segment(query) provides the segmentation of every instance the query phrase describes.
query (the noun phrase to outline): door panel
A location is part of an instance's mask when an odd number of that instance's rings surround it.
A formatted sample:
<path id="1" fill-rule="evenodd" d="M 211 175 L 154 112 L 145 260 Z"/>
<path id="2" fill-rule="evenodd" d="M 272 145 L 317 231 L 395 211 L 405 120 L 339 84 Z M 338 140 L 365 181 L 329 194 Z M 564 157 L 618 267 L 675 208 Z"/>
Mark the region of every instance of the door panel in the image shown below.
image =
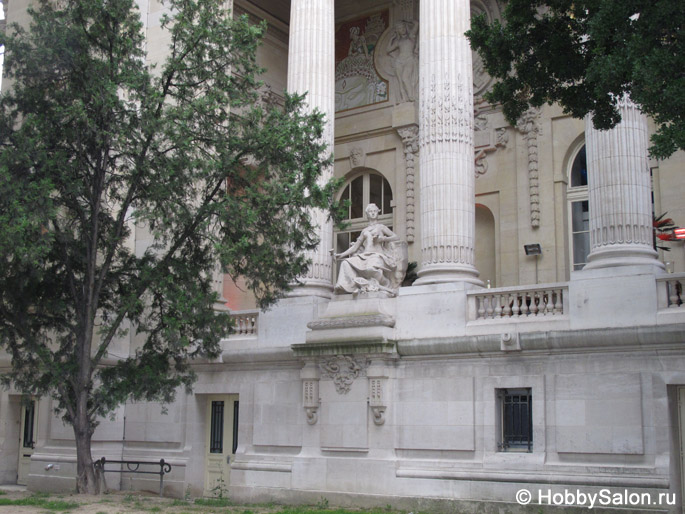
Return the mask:
<path id="1" fill-rule="evenodd" d="M 35 400 L 31 400 L 27 403 L 22 403 L 21 410 L 21 421 L 17 484 L 22 485 L 27 485 L 30 468 L 31 457 L 34 451 L 35 444 L 37 433 L 37 427 L 36 404 Z"/>
<path id="2" fill-rule="evenodd" d="M 206 428 L 205 465 L 205 495 L 212 496 L 226 496 L 230 478 L 230 463 L 234 457 L 237 444 L 238 402 L 238 395 L 209 395 L 206 401 Z"/>

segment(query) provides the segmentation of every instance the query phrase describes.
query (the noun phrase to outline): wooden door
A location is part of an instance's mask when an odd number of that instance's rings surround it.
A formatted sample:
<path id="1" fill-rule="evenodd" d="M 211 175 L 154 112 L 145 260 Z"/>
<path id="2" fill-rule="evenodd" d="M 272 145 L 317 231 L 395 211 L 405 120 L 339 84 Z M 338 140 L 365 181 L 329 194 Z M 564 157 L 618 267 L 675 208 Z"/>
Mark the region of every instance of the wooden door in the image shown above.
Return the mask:
<path id="1" fill-rule="evenodd" d="M 30 468 L 31 457 L 34 451 L 37 432 L 36 400 L 31 400 L 27 402 L 22 402 L 21 411 L 21 425 L 19 447 L 19 454 L 18 467 L 17 484 L 22 485 L 27 485 Z"/>
<path id="2" fill-rule="evenodd" d="M 210 496 L 225 497 L 228 493 L 228 486 L 230 482 L 230 464 L 235 454 L 237 444 L 238 412 L 239 406 L 238 395 L 211 395 L 207 397 L 206 412 L 206 436 L 205 459 L 205 495 Z"/>

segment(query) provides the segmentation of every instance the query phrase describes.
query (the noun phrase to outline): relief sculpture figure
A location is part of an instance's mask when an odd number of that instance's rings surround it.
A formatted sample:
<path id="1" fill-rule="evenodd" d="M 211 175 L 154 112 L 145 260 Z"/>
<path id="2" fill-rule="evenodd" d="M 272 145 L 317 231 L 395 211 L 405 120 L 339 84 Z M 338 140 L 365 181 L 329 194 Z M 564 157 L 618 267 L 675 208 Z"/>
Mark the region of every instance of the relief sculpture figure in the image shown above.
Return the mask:
<path id="1" fill-rule="evenodd" d="M 399 84 L 399 98 L 401 102 L 411 101 L 415 100 L 415 94 L 418 81 L 418 24 L 406 21 L 400 21 L 394 26 L 394 31 L 387 50 L 387 54 L 394 57 L 393 66 L 394 72 Z"/>
<path id="2" fill-rule="evenodd" d="M 335 294 L 356 294 L 360 292 L 384 292 L 391 296 L 396 295 L 407 268 L 407 250 L 406 243 L 399 241 L 399 237 L 390 229 L 378 221 L 379 208 L 371 202 L 366 208 L 366 212 L 369 225 L 365 227 L 356 241 L 348 250 L 333 255 L 336 260 L 341 260 L 339 275 L 335 288 Z"/>

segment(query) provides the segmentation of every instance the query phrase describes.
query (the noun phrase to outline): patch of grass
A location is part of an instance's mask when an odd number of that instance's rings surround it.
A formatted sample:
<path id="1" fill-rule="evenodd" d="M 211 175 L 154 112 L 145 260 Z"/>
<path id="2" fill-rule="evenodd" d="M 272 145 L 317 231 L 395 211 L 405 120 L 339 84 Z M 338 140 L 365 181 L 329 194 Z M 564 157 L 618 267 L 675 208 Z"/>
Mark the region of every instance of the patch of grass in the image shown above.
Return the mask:
<path id="1" fill-rule="evenodd" d="M 108 514 L 104 511 L 99 511 L 97 512 L 95 513 L 97 514 Z"/>
<path id="2" fill-rule="evenodd" d="M 47 501 L 41 506 L 47 509 L 52 510 L 60 511 L 73 509 L 79 507 L 80 505 L 79 503 L 66 501 L 62 500 L 53 500 L 51 501 Z"/>
<path id="3" fill-rule="evenodd" d="M 188 506 L 189 502 L 188 500 L 184 500 L 175 499 L 171 502 L 170 506 L 172 507 L 181 506 Z"/>
<path id="4" fill-rule="evenodd" d="M 41 494 L 39 495 L 34 495 L 25 498 L 14 500 L 3 498 L 0 499 L 0 505 L 13 506 L 32 506 L 39 507 L 54 511 L 64 511 L 76 508 L 81 505 L 78 503 L 61 500 L 47 500 L 45 494 Z"/>
<path id="5" fill-rule="evenodd" d="M 197 505 L 212 507 L 224 507 L 231 506 L 232 502 L 226 498 L 198 498 L 193 502 Z"/>
<path id="6" fill-rule="evenodd" d="M 0 496 L 8 494 L 4 491 L 1 491 L 0 489 Z"/>
<path id="7" fill-rule="evenodd" d="M 109 498 L 104 498 L 100 500 L 99 499 L 98 503 L 113 503 L 113 500 Z"/>

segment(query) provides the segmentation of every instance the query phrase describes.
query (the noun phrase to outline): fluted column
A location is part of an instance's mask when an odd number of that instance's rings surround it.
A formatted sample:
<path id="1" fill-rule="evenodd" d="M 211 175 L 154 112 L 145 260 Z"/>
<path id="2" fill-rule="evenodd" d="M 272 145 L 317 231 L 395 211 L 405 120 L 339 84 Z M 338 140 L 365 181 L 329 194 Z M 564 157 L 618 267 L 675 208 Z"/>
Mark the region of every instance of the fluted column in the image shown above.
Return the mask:
<path id="1" fill-rule="evenodd" d="M 586 147 L 587 153 L 591 251 L 585 269 L 630 265 L 648 265 L 663 269 L 663 264 L 657 260 L 657 254 L 653 247 L 653 220 L 651 198 L 651 183 L 648 156 L 648 128 L 646 118 L 626 94 L 619 102 L 622 120 L 615 128 L 605 131 L 596 130 L 589 115 L 586 119 Z"/>
<path id="2" fill-rule="evenodd" d="M 475 203 L 474 184 L 473 110 L 472 61 L 470 44 L 463 33 L 470 28 L 470 0 L 421 0 L 420 7 L 420 115 L 419 143 L 421 222 L 421 267 L 416 284 L 463 281 L 481 284 L 474 263 Z"/>
<path id="3" fill-rule="evenodd" d="M 306 101 L 308 110 L 316 109 L 325 114 L 324 141 L 327 145 L 327 152 L 332 152 L 334 143 L 335 88 L 334 77 L 335 58 L 334 47 L 334 0 L 292 0 L 291 5 L 287 87 L 289 92 L 302 94 L 307 93 Z M 319 230 L 320 243 L 316 249 L 307 253 L 312 261 L 308 274 L 299 280 L 303 283 L 292 292 L 290 296 L 317 296 L 330 297 L 332 293 L 331 273 L 333 259 L 328 250 L 332 247 L 333 223 L 328 218 L 327 213 L 321 210 L 313 210 L 311 215 Z M 320 180 L 324 184 L 333 176 L 333 168 L 329 167 L 323 171 Z"/>

